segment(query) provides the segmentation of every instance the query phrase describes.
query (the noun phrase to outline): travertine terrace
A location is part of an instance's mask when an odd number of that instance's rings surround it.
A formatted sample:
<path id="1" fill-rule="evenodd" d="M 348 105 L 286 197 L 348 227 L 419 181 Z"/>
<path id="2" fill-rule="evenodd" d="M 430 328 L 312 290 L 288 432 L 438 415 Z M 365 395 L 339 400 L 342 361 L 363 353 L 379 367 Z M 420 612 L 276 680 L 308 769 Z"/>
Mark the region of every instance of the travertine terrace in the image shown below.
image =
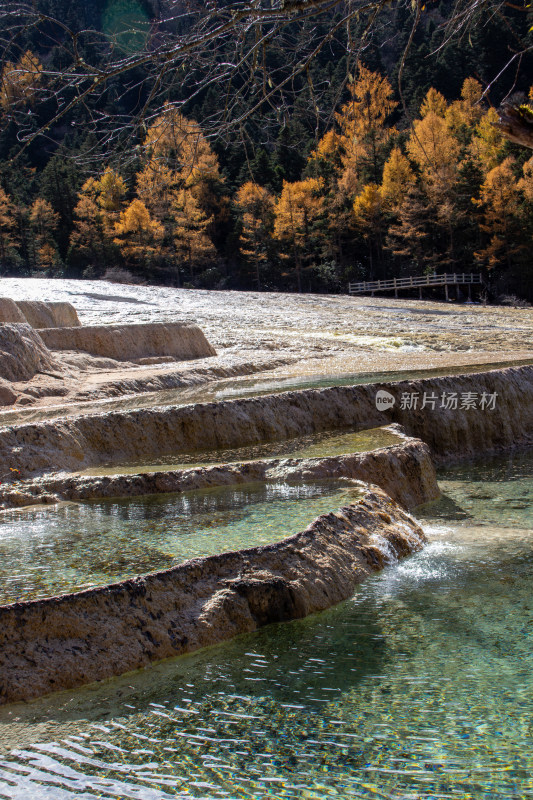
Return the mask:
<path id="1" fill-rule="evenodd" d="M 425 536 L 407 510 L 439 496 L 434 463 L 533 443 L 533 318 L 530 310 L 500 309 L 428 302 L 181 290 L 75 281 L 3 280 L 0 289 L 1 357 L 0 459 L 8 472 L 0 493 L 1 509 L 111 497 L 176 492 L 255 481 L 301 482 L 332 478 L 361 483 L 362 499 L 316 520 L 306 530 L 276 544 L 192 560 L 169 570 L 86 591 L 0 607 L 0 702 L 25 699 L 144 666 L 152 660 L 187 652 L 272 622 L 302 617 L 347 597 L 369 572 L 421 547 Z M 359 430 L 392 425 L 399 441 L 382 449 L 320 458 L 282 458 L 151 472 L 139 466 L 139 474 L 98 476 L 72 474 L 92 466 L 147 462 L 163 456 L 264 444 L 326 431 Z M 407 409 L 400 401 L 405 394 L 438 398 L 449 395 L 492 396 L 498 401 L 491 407 L 421 405 Z M 378 390 L 388 391 L 395 401 L 384 411 L 375 405 Z M 186 393 L 196 385 L 197 397 Z"/>
<path id="2" fill-rule="evenodd" d="M 21 398 L 17 404 L 36 407 L 51 405 L 54 390 L 57 403 L 92 400 L 202 385 L 216 391 L 265 391 L 284 385 L 368 373 L 387 373 L 392 377 L 399 372 L 454 368 L 475 365 L 533 362 L 533 317 L 532 310 L 413 300 L 243 292 L 192 290 L 112 284 L 99 281 L 24 279 L 1 279 L 0 296 L 19 301 L 49 301 L 74 305 L 81 324 L 89 326 L 179 322 L 197 325 L 218 354 L 181 364 L 179 369 L 171 363 L 147 364 L 108 360 L 87 353 L 70 359 L 67 353 L 59 354 L 66 367 L 62 377 L 33 379 L 28 385 L 16 387 Z M 256 378 L 236 383 L 235 378 L 252 375 Z"/>
<path id="3" fill-rule="evenodd" d="M 371 572 L 422 547 L 425 536 L 416 521 L 376 487 L 366 491 L 363 499 L 334 513 L 320 516 L 304 531 L 276 544 L 189 561 L 175 568 L 106 587 L 48 599 L 0 607 L 0 703 L 28 699 L 61 688 L 70 688 L 148 665 L 153 660 L 178 655 L 253 630 L 265 624 L 299 618 L 328 607 L 350 596 L 355 586 Z M 379 548 L 376 536 L 388 543 L 389 557 Z"/>

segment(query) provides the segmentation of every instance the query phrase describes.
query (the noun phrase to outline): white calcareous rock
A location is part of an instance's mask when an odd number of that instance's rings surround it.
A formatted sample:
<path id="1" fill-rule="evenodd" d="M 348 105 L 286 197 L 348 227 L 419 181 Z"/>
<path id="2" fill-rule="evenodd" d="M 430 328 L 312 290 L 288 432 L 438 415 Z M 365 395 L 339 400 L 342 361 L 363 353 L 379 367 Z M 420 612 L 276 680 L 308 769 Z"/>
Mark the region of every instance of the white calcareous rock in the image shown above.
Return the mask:
<path id="1" fill-rule="evenodd" d="M 35 329 L 73 327 L 80 327 L 80 322 L 76 310 L 72 304 L 67 302 L 46 302 L 31 300 L 25 301 L 17 301 L 17 305 L 24 316 L 26 321 Z"/>
<path id="2" fill-rule="evenodd" d="M 178 360 L 194 359 L 217 355 L 215 349 L 210 345 L 201 329 L 197 325 L 184 323 L 140 323 L 142 324 L 89 326 L 66 328 L 51 328 L 41 331 L 42 339 L 51 350 L 83 351 L 93 355 L 125 361 L 168 356 Z"/>
<path id="3" fill-rule="evenodd" d="M 0 325 L 0 378 L 11 382 L 31 380 L 37 373 L 45 371 L 57 371 L 59 366 L 55 359 L 46 346 L 37 332 L 27 324 L 16 323 Z"/>

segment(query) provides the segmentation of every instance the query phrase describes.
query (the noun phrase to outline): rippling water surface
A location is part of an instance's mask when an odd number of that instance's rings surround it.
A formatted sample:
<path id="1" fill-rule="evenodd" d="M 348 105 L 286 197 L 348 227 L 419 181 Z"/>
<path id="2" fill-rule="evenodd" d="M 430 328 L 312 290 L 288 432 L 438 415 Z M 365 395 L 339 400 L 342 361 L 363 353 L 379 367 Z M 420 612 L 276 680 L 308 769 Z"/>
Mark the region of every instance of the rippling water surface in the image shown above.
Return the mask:
<path id="1" fill-rule="evenodd" d="M 349 487 L 349 481 L 326 481 L 302 485 L 251 483 L 238 486 L 168 494 L 80 503 L 68 503 L 58 507 L 46 506 L 4 513 L 0 517 L 0 602 L 6 603 L 43 597 L 109 583 L 167 568 L 192 558 L 274 542 L 305 529 L 316 517 L 353 501 L 360 495 L 359 489 Z"/>
<path id="2" fill-rule="evenodd" d="M 532 693 L 533 689 L 533 454 L 452 469 L 441 475 L 444 499 L 421 510 L 431 541 L 424 551 L 368 580 L 350 601 L 304 620 L 268 627 L 225 644 L 100 685 L 3 710 L 0 716 L 0 798 L 138 798 L 144 800 L 175 798 L 393 798 L 397 800 L 515 798 L 533 797 Z"/>

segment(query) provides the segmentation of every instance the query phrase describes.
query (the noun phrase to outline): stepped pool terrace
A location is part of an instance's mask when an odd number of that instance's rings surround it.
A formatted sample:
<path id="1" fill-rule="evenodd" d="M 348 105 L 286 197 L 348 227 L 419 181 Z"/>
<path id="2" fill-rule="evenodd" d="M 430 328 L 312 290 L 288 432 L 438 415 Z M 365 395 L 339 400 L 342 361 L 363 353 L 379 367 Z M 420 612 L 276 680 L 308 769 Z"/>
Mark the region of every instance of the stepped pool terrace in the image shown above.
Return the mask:
<path id="1" fill-rule="evenodd" d="M 418 510 L 430 540 L 424 550 L 365 581 L 348 601 L 303 620 L 273 625 L 195 654 L 161 663 L 151 669 L 23 705 L 8 706 L 0 711 L 0 798 L 134 798 L 141 800 L 176 798 L 387 798 L 391 800 L 450 798 L 485 800 L 533 797 L 532 674 L 533 455 L 531 451 L 446 468 L 439 473 L 443 498 Z"/>
<path id="2" fill-rule="evenodd" d="M 278 441 L 244 447 L 178 454 L 173 458 L 167 456 L 157 459 L 138 459 L 132 462 L 93 467 L 78 473 L 82 475 L 100 475 L 131 474 L 142 472 L 158 472 L 174 469 L 184 469 L 207 465 L 248 462 L 259 459 L 290 458 L 298 459 L 321 458 L 351 453 L 361 453 L 401 443 L 404 437 L 402 433 L 393 426 L 383 426 L 359 431 L 349 430 L 311 434 Z"/>
<path id="3" fill-rule="evenodd" d="M 413 369 L 396 371 L 350 372 L 342 374 L 319 374 L 296 377 L 255 375 L 251 377 L 219 379 L 195 386 L 125 395 L 118 398 L 114 398 L 57 404 L 53 402 L 36 408 L 13 407 L 0 411 L 0 427 L 56 419 L 83 414 L 161 408 L 168 406 L 180 406 L 267 395 L 296 390 L 317 389 L 339 386 L 351 386 L 385 382 L 423 379 L 435 377 L 474 374 L 512 366 L 533 365 L 533 359 L 509 357 L 501 361 L 490 361 L 480 364 L 469 364 L 423 369 Z"/>
<path id="4" fill-rule="evenodd" d="M 114 583 L 142 574 L 164 570 L 190 559 L 279 541 L 304 529 L 319 515 L 331 511 L 360 497 L 362 492 L 347 480 L 325 480 L 293 485 L 286 483 L 252 483 L 171 494 L 158 494 L 79 503 L 70 502 L 59 505 L 4 512 L 0 517 L 0 604 L 51 596 Z"/>

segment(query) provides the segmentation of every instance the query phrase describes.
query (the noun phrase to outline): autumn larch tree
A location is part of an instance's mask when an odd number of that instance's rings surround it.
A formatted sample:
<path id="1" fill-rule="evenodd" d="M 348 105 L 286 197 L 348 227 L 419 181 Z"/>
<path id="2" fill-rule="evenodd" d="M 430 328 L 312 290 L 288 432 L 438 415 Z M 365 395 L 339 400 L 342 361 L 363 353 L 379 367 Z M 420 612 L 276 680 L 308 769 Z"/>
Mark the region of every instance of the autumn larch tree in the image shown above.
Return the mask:
<path id="1" fill-rule="evenodd" d="M 274 212 L 274 202 L 272 196 L 267 189 L 249 181 L 239 188 L 236 197 L 236 205 L 242 217 L 242 227 L 239 240 L 240 251 L 244 259 L 255 268 L 255 277 L 257 289 L 261 291 L 262 285 L 261 273 L 268 260 L 271 247 Z"/>
<path id="2" fill-rule="evenodd" d="M 227 219 L 227 203 L 222 189 L 223 183 L 217 158 L 197 123 L 188 119 L 170 105 L 165 105 L 162 114 L 157 117 L 149 128 L 143 146 L 146 162 L 137 177 L 137 195 L 150 213 L 164 227 L 164 246 L 171 262 L 180 253 L 185 256 L 191 275 L 195 264 L 204 263 L 209 255 L 214 259 L 215 251 L 211 240 L 218 221 Z"/>
<path id="3" fill-rule="evenodd" d="M 371 280 L 375 277 L 375 267 L 379 267 L 382 256 L 382 240 L 385 230 L 384 204 L 381 187 L 372 183 L 364 186 L 361 192 L 354 201 L 353 208 L 356 226 L 368 244 L 369 256 L 369 276 Z"/>
<path id="4" fill-rule="evenodd" d="M 6 113 L 13 111 L 17 105 L 29 105 L 33 104 L 41 83 L 43 67 L 36 55 L 27 49 L 16 63 L 6 60 L 0 74 L 0 108 Z"/>
<path id="5" fill-rule="evenodd" d="M 86 264 L 102 269 L 113 253 L 113 238 L 115 234 L 115 226 L 119 219 L 126 192 L 125 180 L 116 172 L 108 167 L 99 178 L 90 177 L 82 186 L 74 212 L 75 221 L 70 240 L 70 260 L 79 255 Z"/>
<path id="6" fill-rule="evenodd" d="M 352 173 L 358 179 L 369 180 L 377 184 L 380 180 L 383 156 L 385 147 L 394 132 L 385 122 L 398 104 L 394 99 L 392 86 L 387 78 L 360 65 L 357 80 L 347 85 L 351 98 L 335 116 L 341 131 L 341 141 L 344 151 L 343 158 L 344 168 Z"/>
<path id="7" fill-rule="evenodd" d="M 164 229 L 156 220 L 152 219 L 145 205 L 139 199 L 134 199 L 125 211 L 121 212 L 119 221 L 114 224 L 115 237 L 114 241 L 129 264 L 147 273 L 157 259 L 159 247 L 164 235 Z"/>
<path id="8" fill-rule="evenodd" d="M 53 209 L 50 203 L 46 200 L 42 198 L 37 198 L 32 205 L 30 212 L 30 222 L 33 234 L 33 245 L 35 266 L 42 269 L 47 269 L 51 267 L 59 261 L 56 243 L 54 239 L 54 233 L 58 226 L 59 222 L 59 215 Z"/>
<path id="9" fill-rule="evenodd" d="M 187 265 L 191 280 L 193 280 L 195 268 L 206 265 L 215 258 L 216 252 L 212 242 L 206 232 L 210 224 L 210 219 L 202 210 L 191 189 L 183 188 L 174 195 L 172 212 L 174 221 L 174 227 L 173 231 L 177 258 Z M 179 263 L 178 265 L 178 283 L 179 279 Z"/>
<path id="10" fill-rule="evenodd" d="M 17 242 L 16 223 L 14 216 L 15 210 L 13 203 L 4 190 L 0 186 L 0 261 L 4 264 L 9 261 Z"/>
<path id="11" fill-rule="evenodd" d="M 282 250 L 282 255 L 286 258 L 292 257 L 296 274 L 296 279 L 298 292 L 302 292 L 302 269 L 313 253 L 311 242 L 314 225 L 323 214 L 322 182 L 312 177 L 302 181 L 291 183 L 284 181 L 281 195 L 275 206 L 274 236 L 279 240 Z"/>
<path id="12" fill-rule="evenodd" d="M 523 246 L 517 236 L 518 219 L 520 207 L 519 187 L 514 172 L 514 160 L 508 156 L 501 164 L 489 171 L 481 188 L 481 194 L 479 199 L 474 201 L 482 213 L 481 229 L 489 238 L 487 246 L 475 254 L 481 264 L 485 264 L 489 270 L 504 266 L 511 272 L 514 257 L 518 254 Z"/>
<path id="13" fill-rule="evenodd" d="M 455 230 L 457 222 L 456 215 L 457 208 L 455 191 L 461 150 L 459 142 L 451 132 L 446 120 L 446 113 L 442 116 L 434 110 L 425 110 L 423 105 L 422 118 L 415 121 L 407 145 L 409 155 L 419 168 L 421 177 L 421 187 L 433 209 L 434 223 L 441 228 L 447 241 L 446 254 L 442 253 L 442 262 L 447 261 L 451 267 L 455 260 Z"/>

